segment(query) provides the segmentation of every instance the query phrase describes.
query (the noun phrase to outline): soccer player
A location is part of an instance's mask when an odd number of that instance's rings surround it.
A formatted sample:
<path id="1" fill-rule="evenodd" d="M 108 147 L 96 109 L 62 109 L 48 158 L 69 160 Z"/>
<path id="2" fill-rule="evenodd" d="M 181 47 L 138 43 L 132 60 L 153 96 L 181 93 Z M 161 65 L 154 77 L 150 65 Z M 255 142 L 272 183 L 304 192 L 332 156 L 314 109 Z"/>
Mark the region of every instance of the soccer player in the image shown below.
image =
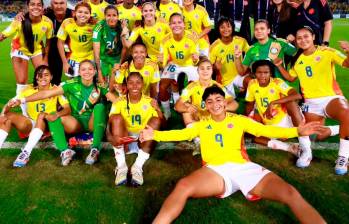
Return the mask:
<path id="1" fill-rule="evenodd" d="M 209 52 L 211 62 L 213 63 L 221 78 L 222 83 L 229 95 L 236 97 L 235 88 L 242 88 L 246 89 L 249 81 L 251 78 L 245 75 L 240 75 L 237 70 L 234 62 L 235 60 L 234 56 L 236 49 L 240 52 L 248 52 L 249 46 L 247 42 L 244 38 L 234 35 L 234 25 L 232 21 L 226 17 L 221 17 L 217 24 L 218 29 L 220 38 L 215 41 L 210 47 L 210 54 Z"/>
<path id="2" fill-rule="evenodd" d="M 153 129 L 157 130 L 160 128 L 161 120 L 163 116 L 160 109 L 155 100 L 142 94 L 143 84 L 143 77 L 137 72 L 131 72 L 127 78 L 127 92 L 125 96 L 120 96 L 113 104 L 109 116 L 109 128 L 107 132 L 109 140 L 113 146 L 117 163 L 115 184 L 118 186 L 121 185 L 126 184 L 128 168 L 125 159 L 125 155 L 123 142 L 121 142 L 121 138 L 131 135 L 138 138 L 139 132 L 147 125 L 151 126 Z M 143 164 L 147 161 L 154 146 L 154 141 L 145 141 L 141 143 L 133 143 L 133 147 L 129 144 L 129 150 L 134 150 L 138 151 L 137 159 L 131 168 L 132 184 L 137 186 L 143 184 Z"/>
<path id="3" fill-rule="evenodd" d="M 182 13 L 180 6 L 176 3 L 170 0 L 157 0 L 156 3 L 156 7 L 157 11 L 156 14 L 157 18 L 161 18 L 165 19 L 166 23 L 170 21 L 170 16 L 174 13 Z"/>
<path id="4" fill-rule="evenodd" d="M 99 83 L 109 82 L 111 74 L 113 68 L 118 66 L 124 57 L 125 52 L 123 51 L 123 47 L 121 39 L 121 35 L 122 29 L 121 23 L 118 19 L 118 12 L 115 6 L 110 5 L 105 8 L 105 18 L 96 25 L 93 31 L 93 47 L 94 57 L 98 73 L 98 79 Z"/>
<path id="5" fill-rule="evenodd" d="M 273 61 L 277 58 L 284 60 L 284 55 L 292 56 L 296 53 L 297 49 L 291 44 L 282 39 L 276 39 L 270 36 L 270 28 L 267 20 L 258 20 L 255 24 L 254 32 L 256 40 L 259 41 L 252 45 L 250 49 L 247 52 L 241 64 L 241 51 L 235 51 L 235 64 L 238 71 L 240 75 L 244 75 L 247 70 L 254 62 L 258 60 L 269 59 Z M 280 73 L 278 69 L 276 69 L 275 74 L 275 78 L 283 78 Z"/>
<path id="6" fill-rule="evenodd" d="M 206 111 L 205 103 L 202 99 L 202 96 L 206 88 L 211 86 L 216 85 L 220 86 L 216 81 L 212 80 L 213 67 L 209 59 L 203 57 L 197 64 L 198 68 L 199 80 L 192 82 L 183 90 L 181 95 L 179 99 L 175 104 L 174 108 L 177 112 L 182 113 L 184 123 L 188 128 L 192 127 L 194 122 L 196 122 L 209 115 L 207 109 Z M 227 110 L 232 112 L 237 109 L 238 105 L 230 95 L 226 94 L 227 106 Z M 200 138 L 196 136 L 193 140 L 196 146 L 193 155 L 200 153 L 199 149 L 200 145 Z"/>
<path id="7" fill-rule="evenodd" d="M 293 88 L 288 85 L 280 78 L 272 78 L 275 71 L 275 67 L 272 62 L 265 60 L 257 60 L 252 66 L 252 71 L 256 78 L 250 81 L 246 95 L 247 106 L 246 104 L 246 114 L 248 115 L 256 108 L 260 117 L 261 117 L 264 124 L 282 127 L 296 127 L 303 123 L 303 116 L 299 107 L 296 101 L 302 99 L 302 96 Z M 296 166 L 302 168 L 308 167 L 312 158 L 311 143 L 309 136 L 300 136 L 298 138 L 300 145 L 300 150 L 299 157 L 296 163 Z M 290 152 L 298 156 L 298 147 L 280 141 L 275 139 L 269 139 L 264 137 L 254 138 L 257 143 L 262 144 L 274 149 L 278 149 Z"/>
<path id="8" fill-rule="evenodd" d="M 182 179 L 178 182 L 175 188 L 164 202 L 160 211 L 152 223 L 171 223 L 175 218 L 179 216 L 189 198 L 199 198 L 216 196 L 223 198 L 228 196 L 239 190 L 248 198 L 252 196 L 281 202 L 289 206 L 292 211 L 301 223 L 326 223 L 318 212 L 309 204 L 305 201 L 297 190 L 278 176 L 265 168 L 248 160 L 246 152 L 241 150 L 242 139 L 245 132 L 258 136 L 274 137 L 279 138 L 290 138 L 300 136 L 306 136 L 321 131 L 321 126 L 315 123 L 310 123 L 302 125 L 297 128 L 284 128 L 269 126 L 265 126 L 243 116 L 229 113 L 226 112 L 225 92 L 217 86 L 207 87 L 203 95 L 203 99 L 210 114 L 208 118 L 195 123 L 192 127 L 181 130 L 161 131 L 155 131 L 149 126 L 145 129 L 141 131 L 140 138 L 141 142 L 150 140 L 161 141 L 179 141 L 192 139 L 199 136 L 201 140 L 201 146 L 202 158 L 205 165 Z"/>
<path id="9" fill-rule="evenodd" d="M 21 103 L 36 101 L 42 99 L 46 99 L 63 94 L 68 100 L 72 110 L 71 115 L 61 117 L 52 122 L 48 122 L 49 128 L 52 134 L 53 140 L 58 150 L 61 151 L 61 161 L 63 166 L 67 166 L 71 161 L 76 151 L 69 149 L 65 136 L 65 133 L 70 134 L 93 131 L 93 142 L 90 153 L 85 160 L 86 164 L 92 165 L 97 161 L 102 138 L 103 138 L 107 118 L 104 104 L 100 103 L 102 96 L 112 97 L 106 88 L 97 84 L 96 70 L 94 66 L 94 63 L 88 60 L 85 60 L 80 63 L 79 76 L 66 82 L 62 83 L 62 85 L 48 90 L 41 91 L 32 95 L 20 99 Z"/>
<path id="10" fill-rule="evenodd" d="M 160 46 L 160 50 L 162 58 L 160 56 L 160 61 L 162 62 L 164 69 L 161 78 L 159 90 L 159 98 L 164 111 L 165 118 L 167 119 L 171 116 L 170 108 L 170 104 L 169 100 L 170 96 L 168 90 L 171 85 L 172 89 L 172 94 L 174 102 L 178 101 L 179 95 L 178 89 L 176 85 L 170 84 L 173 80 L 177 83 L 178 75 L 182 73 L 188 76 L 188 81 L 194 81 L 198 80 L 198 74 L 195 65 L 198 61 L 199 57 L 199 51 L 196 37 L 191 33 L 184 30 L 185 26 L 182 14 L 175 13 L 170 16 L 170 27 L 172 32 L 166 36 Z"/>
<path id="11" fill-rule="evenodd" d="M 89 4 L 84 2 L 78 2 L 75 7 L 75 14 L 74 18 L 69 18 L 64 20 L 57 34 L 58 41 L 57 43 L 58 49 L 63 65 L 63 70 L 68 77 L 73 77 L 78 76 L 79 72 L 79 65 L 81 61 L 86 60 L 93 60 L 93 52 L 92 35 L 95 22 L 91 15 L 91 8 Z M 69 37 L 70 56 L 67 60 L 64 44 Z"/>
<path id="12" fill-rule="evenodd" d="M 210 42 L 209 44 L 208 34 L 211 30 L 211 26 L 213 25 L 210 20 L 209 16 L 206 10 L 203 6 L 194 3 L 194 0 L 184 0 L 183 3 L 183 14 L 185 25 L 185 29 L 191 31 L 197 35 L 197 37 L 199 45 L 199 52 L 201 56 L 205 56 L 208 57 L 209 55 L 209 48 Z"/>
<path id="13" fill-rule="evenodd" d="M 11 107 L 20 105 L 19 101 L 14 105 L 11 99 L 7 105 L 3 108 L 3 112 L 0 116 L 0 149 L 12 127 L 16 128 L 21 134 L 29 135 L 28 142 L 22 150 L 13 164 L 14 167 L 22 167 L 26 165 L 29 160 L 30 155 L 33 149 L 40 139 L 47 128 L 45 120 L 49 121 L 53 121 L 62 116 L 68 115 L 70 112 L 69 102 L 61 95 L 59 95 L 54 97 L 27 103 L 27 111 L 28 116 L 24 116 L 10 111 Z M 24 97 L 29 96 L 35 93 L 55 88 L 51 84 L 52 76 L 47 65 L 40 65 L 35 70 L 33 84 L 29 86 L 20 93 L 17 97 Z M 56 110 L 58 105 L 62 106 L 62 110 L 58 111 Z"/>
<path id="14" fill-rule="evenodd" d="M 160 80 L 160 76 L 159 69 L 157 63 L 146 57 L 147 55 L 147 50 L 146 46 L 142 43 L 136 43 L 132 45 L 131 51 L 132 61 L 130 62 L 125 62 L 121 67 L 119 72 L 117 70 L 115 80 L 118 90 L 122 89 L 122 85 L 130 72 L 139 72 L 143 78 L 143 91 L 142 89 L 143 94 L 151 97 L 156 98 L 158 94 L 157 88 Z"/>
<path id="15" fill-rule="evenodd" d="M 131 31 L 132 31 L 134 27 L 138 26 L 138 23 L 135 23 L 142 20 L 142 14 L 139 8 L 135 6 L 133 0 L 124 0 L 122 5 L 118 5 L 117 7 L 119 14 L 119 19 L 121 20 L 125 20 L 127 24 L 127 28 Z"/>
<path id="16" fill-rule="evenodd" d="M 3 31 L 0 34 L 0 42 L 9 37 L 14 35 L 11 45 L 11 58 L 16 80 L 16 94 L 18 94 L 27 87 L 28 75 L 28 61 L 31 60 L 34 67 L 35 68 L 42 64 L 47 64 L 48 58 L 48 53 L 50 45 L 50 40 L 53 36 L 53 25 L 50 19 L 43 15 L 43 0 L 27 0 L 28 13 L 25 14 L 22 22 L 15 20 Z M 25 113 L 26 110 L 25 105 L 21 105 L 22 112 Z M 43 40 L 46 40 L 46 45 L 43 47 Z"/>
<path id="17" fill-rule="evenodd" d="M 292 69 L 288 72 L 281 68 L 282 74 L 287 80 L 292 81 L 299 79 L 304 100 L 304 111 L 306 122 L 315 121 L 319 121 L 324 123 L 326 117 L 334 119 L 340 122 L 339 134 L 340 138 L 338 157 L 335 168 L 335 173 L 339 175 L 347 174 L 349 153 L 349 105 L 342 93 L 336 79 L 335 69 L 334 65 L 337 64 L 343 67 L 349 68 L 349 43 L 342 42 L 341 48 L 346 52 L 347 56 L 332 48 L 316 46 L 314 42 L 315 35 L 313 31 L 310 27 L 303 27 L 296 32 L 296 41 L 297 45 L 300 49 L 292 64 Z M 318 139 L 324 139 L 330 135 L 334 135 L 338 133 L 338 129 L 329 127 L 331 131 L 324 132 L 318 135 Z"/>
<path id="18" fill-rule="evenodd" d="M 125 37 L 126 46 L 129 47 L 136 42 L 139 36 L 147 48 L 148 55 L 154 62 L 158 62 L 158 57 L 160 53 L 159 48 L 160 50 L 160 44 L 166 34 L 171 32 L 170 28 L 167 23 L 161 21 L 156 19 L 155 15 L 156 9 L 152 2 L 145 2 L 142 7 L 142 21 L 141 26 L 137 27 L 133 29 L 130 36 L 127 41 Z"/>
<path id="19" fill-rule="evenodd" d="M 109 3 L 103 0 L 89 0 L 88 3 L 90 5 L 91 9 L 91 16 L 98 21 L 105 19 L 105 7 L 106 9 L 109 5 Z"/>

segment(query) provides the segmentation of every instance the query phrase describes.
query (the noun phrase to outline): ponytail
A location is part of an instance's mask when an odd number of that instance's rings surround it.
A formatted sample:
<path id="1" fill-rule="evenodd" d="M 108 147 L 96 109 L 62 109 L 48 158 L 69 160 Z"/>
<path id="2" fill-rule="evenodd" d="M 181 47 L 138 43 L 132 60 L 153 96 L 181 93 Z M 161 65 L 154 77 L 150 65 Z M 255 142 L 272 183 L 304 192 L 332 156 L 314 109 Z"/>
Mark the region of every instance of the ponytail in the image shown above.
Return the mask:
<path id="1" fill-rule="evenodd" d="M 24 37 L 25 43 L 29 51 L 29 52 L 34 53 L 34 40 L 32 28 L 32 24 L 30 19 L 29 17 L 29 13 L 26 13 L 24 17 L 25 18 L 22 22 L 22 30 Z"/>

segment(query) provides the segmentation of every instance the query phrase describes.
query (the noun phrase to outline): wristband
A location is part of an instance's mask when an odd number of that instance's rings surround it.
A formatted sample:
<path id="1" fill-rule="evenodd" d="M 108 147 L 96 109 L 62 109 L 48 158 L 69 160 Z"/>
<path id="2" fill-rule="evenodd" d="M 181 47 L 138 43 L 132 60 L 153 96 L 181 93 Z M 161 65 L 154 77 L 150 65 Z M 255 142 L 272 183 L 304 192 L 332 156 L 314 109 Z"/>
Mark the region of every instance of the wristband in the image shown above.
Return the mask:
<path id="1" fill-rule="evenodd" d="M 322 44 L 326 46 L 329 46 L 329 42 L 327 41 L 323 41 Z"/>

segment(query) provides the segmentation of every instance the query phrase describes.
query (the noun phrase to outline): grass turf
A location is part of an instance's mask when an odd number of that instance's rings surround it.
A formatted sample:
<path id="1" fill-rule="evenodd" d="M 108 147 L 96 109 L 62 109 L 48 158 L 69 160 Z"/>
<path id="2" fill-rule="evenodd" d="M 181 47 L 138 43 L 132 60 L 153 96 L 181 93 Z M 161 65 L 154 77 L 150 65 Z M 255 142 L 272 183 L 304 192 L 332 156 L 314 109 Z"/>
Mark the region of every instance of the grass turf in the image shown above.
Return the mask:
<path id="1" fill-rule="evenodd" d="M 173 188 L 178 179 L 201 166 L 199 159 L 191 157 L 191 152 L 175 150 L 171 147 L 164 150 L 157 150 L 145 166 L 144 170 L 145 180 L 144 186 L 137 188 L 123 187 L 115 188 L 113 183 L 115 162 L 111 151 L 105 151 L 101 153 L 100 162 L 94 166 L 88 166 L 83 163 L 83 159 L 87 156 L 87 152 L 81 152 L 69 167 L 61 167 L 59 163 L 59 152 L 51 150 L 35 150 L 27 167 L 23 169 L 12 169 L 12 163 L 20 150 L 0 150 L 0 217 L 1 223 L 146 223 L 150 222 L 158 211 L 164 199 Z M 252 160 L 275 172 L 298 189 L 301 193 L 324 217 L 330 223 L 346 223 L 349 217 L 347 209 L 349 205 L 349 177 L 338 177 L 333 174 L 333 166 L 337 151 L 316 151 L 312 165 L 309 169 L 301 170 L 294 167 L 295 158 L 283 152 L 249 150 L 249 154 Z M 277 203 L 264 200 L 252 203 L 245 200 L 241 194 L 237 193 L 225 199 L 218 199 L 214 198 L 189 200 L 181 216 L 177 219 L 175 223 L 292 223 L 296 222 L 295 218 L 286 207 Z M 10 48 L 10 39 L 0 43 L 0 65 L 2 77 L 0 83 L 0 108 L 15 94 L 14 85 L 15 81 L 9 56 Z M 337 41 L 349 36 L 349 20 L 342 19 L 334 21 L 334 30 L 332 36 L 331 46 L 338 48 Z M 348 99 L 349 82 L 345 80 L 349 74 L 348 70 L 337 68 L 337 79 L 344 93 Z M 134 161 L 135 156 L 128 156 L 128 164 Z M 18 141 L 16 136 L 12 133 L 10 140 Z M 0 31 L 6 27 L 8 24 L 0 24 Z M 29 80 L 31 80 L 33 70 L 31 67 Z"/>

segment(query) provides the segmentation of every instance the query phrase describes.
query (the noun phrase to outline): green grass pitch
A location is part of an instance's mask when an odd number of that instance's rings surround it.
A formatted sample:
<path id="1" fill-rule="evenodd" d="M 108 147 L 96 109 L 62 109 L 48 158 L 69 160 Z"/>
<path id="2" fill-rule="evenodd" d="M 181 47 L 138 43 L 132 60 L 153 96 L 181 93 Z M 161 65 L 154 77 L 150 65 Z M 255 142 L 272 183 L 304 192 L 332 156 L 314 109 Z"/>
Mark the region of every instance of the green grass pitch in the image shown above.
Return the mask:
<path id="1" fill-rule="evenodd" d="M 21 149 L 10 150 L 6 149 L 0 151 L 0 223 L 150 223 L 158 211 L 165 198 L 173 188 L 179 179 L 199 167 L 201 162 L 198 158 L 193 158 L 190 151 L 176 149 L 172 144 L 162 150 L 156 150 L 144 168 L 145 185 L 139 188 L 125 187 L 114 188 L 114 175 L 115 161 L 111 150 L 105 150 L 101 152 L 100 162 L 93 166 L 86 166 L 83 161 L 87 155 L 88 151 L 81 151 L 69 167 L 60 167 L 59 151 L 50 150 L 34 150 L 28 165 L 22 169 L 12 169 L 12 163 Z M 248 150 L 251 160 L 260 164 L 271 170 L 296 187 L 307 200 L 320 212 L 329 223 L 348 223 L 349 217 L 349 180 L 348 176 L 341 177 L 334 175 L 333 168 L 338 151 L 330 150 L 319 150 L 314 152 L 314 157 L 311 167 L 303 170 L 294 167 L 295 158 L 287 153 L 268 150 Z M 218 199 L 214 198 L 189 200 L 182 214 L 174 223 L 293 223 L 298 222 L 287 207 L 277 203 L 263 200 L 255 202 L 247 202 L 239 192 L 225 199 Z M 0 43 L 0 109 L 15 93 L 15 81 L 9 55 L 10 49 L 10 39 Z M 338 49 L 338 41 L 349 37 L 349 19 L 334 20 L 334 28 L 330 45 Z M 337 79 L 345 96 L 349 98 L 349 71 L 337 67 Z M 132 164 L 136 157 L 132 155 L 127 157 L 128 164 Z M 0 24 L 0 32 L 9 24 Z M 17 137 L 12 137 L 8 140 L 16 141 Z"/>

